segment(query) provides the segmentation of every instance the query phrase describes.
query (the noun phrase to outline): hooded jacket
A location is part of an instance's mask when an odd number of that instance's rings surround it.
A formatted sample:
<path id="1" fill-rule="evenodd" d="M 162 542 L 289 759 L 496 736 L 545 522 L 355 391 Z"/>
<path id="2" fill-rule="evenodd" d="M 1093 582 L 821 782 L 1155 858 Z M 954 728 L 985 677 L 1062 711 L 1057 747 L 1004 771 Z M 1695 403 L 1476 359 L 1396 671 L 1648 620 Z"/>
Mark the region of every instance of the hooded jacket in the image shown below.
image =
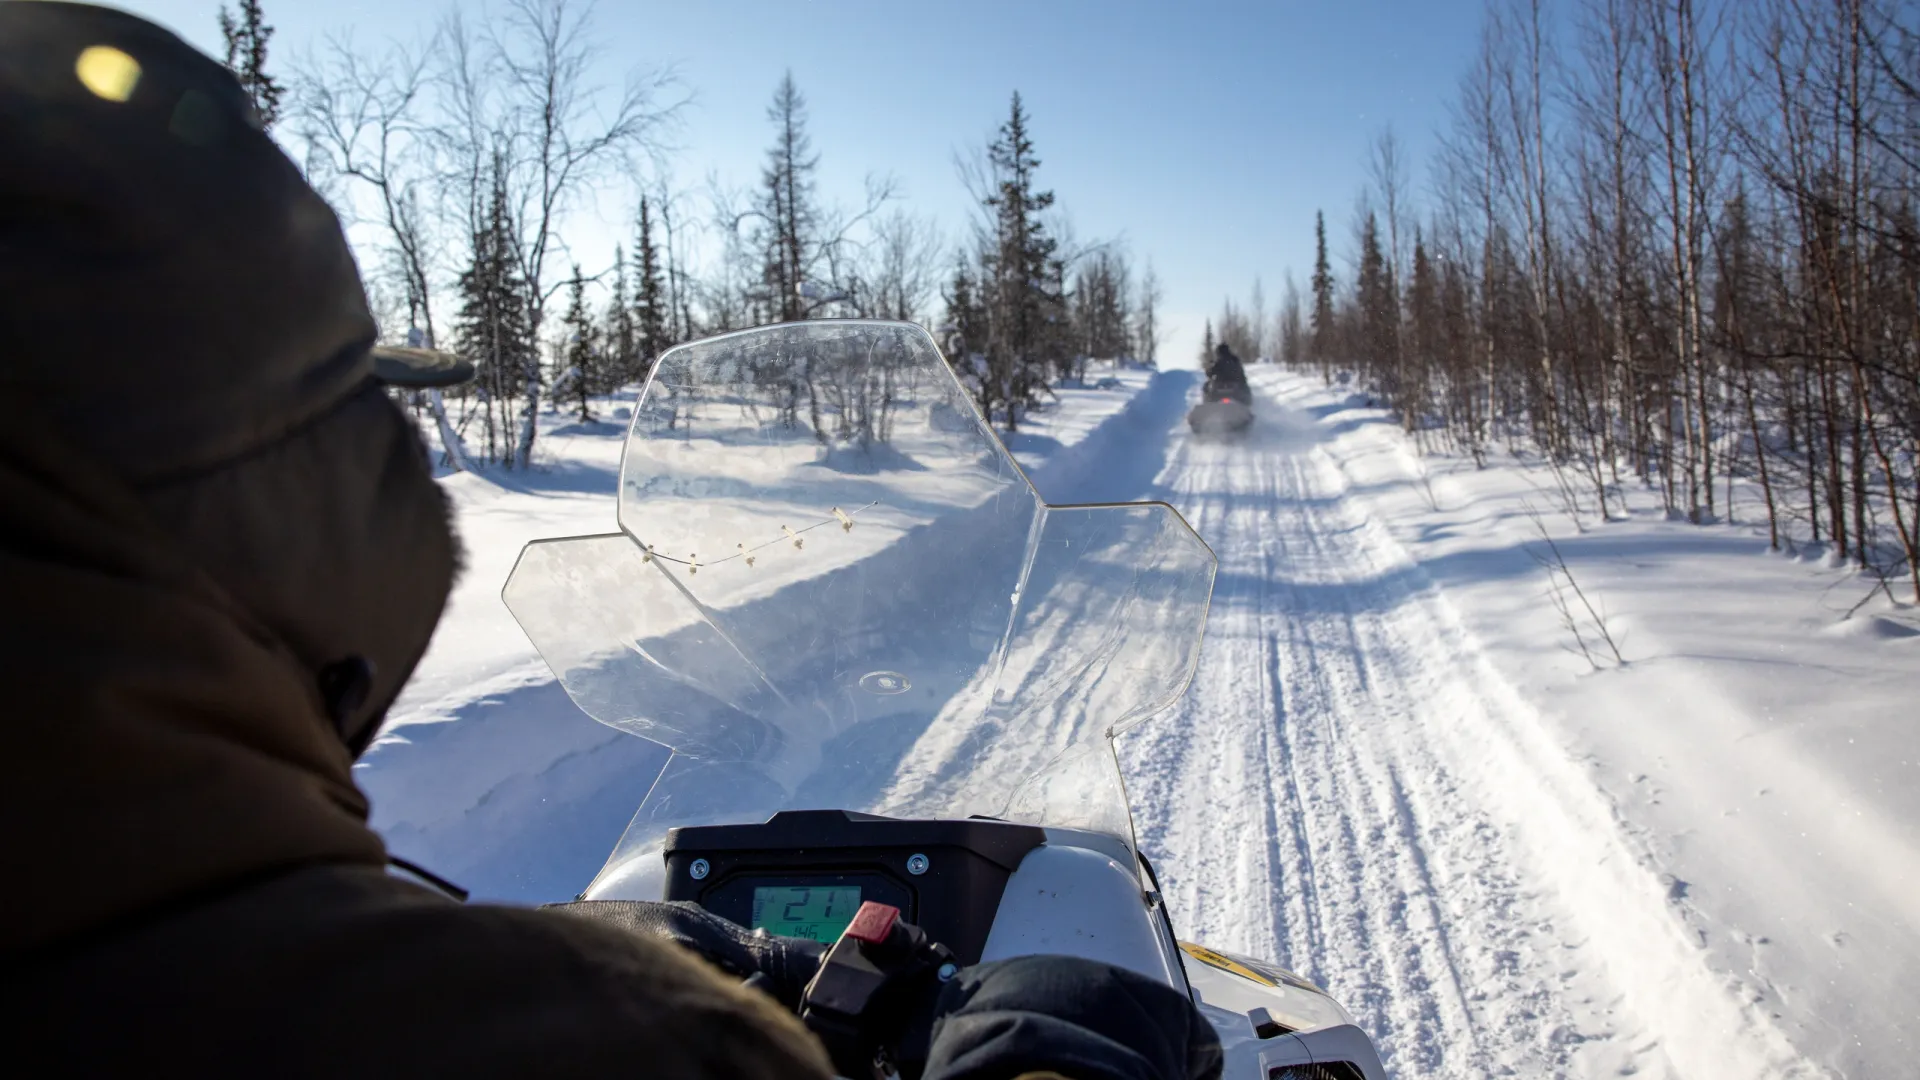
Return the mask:
<path id="1" fill-rule="evenodd" d="M 741 1077 L 830 1076 L 825 1054 L 793 1017 L 672 945 L 554 913 L 456 903 L 393 876 L 351 775 L 352 757 L 425 648 L 457 561 L 443 503 L 411 426 L 372 378 L 372 321 L 337 220 L 260 130 L 231 76 L 163 30 L 123 13 L 71 4 L 0 2 L 0 681 L 0 813 L 9 870 L 0 893 L 0 984 L 10 1059 L 37 1073 L 322 1076 L 403 1074 Z M 362 661 L 359 693 L 329 694 L 325 676 L 344 657 Z"/>
<path id="2" fill-rule="evenodd" d="M 1209 380 L 1212 384 L 1224 386 L 1244 386 L 1247 382 L 1244 366 L 1240 360 L 1223 341 L 1216 348 L 1208 372 Z"/>
<path id="3" fill-rule="evenodd" d="M 0 401 L 0 673 L 8 686 L 0 800 L 12 868 L 0 901 L 9 1041 L 16 1058 L 65 1074 L 140 1072 L 320 1076 L 443 1073 L 502 1075 L 830 1076 L 823 1053 L 795 1021 L 762 995 L 730 984 L 675 947 L 553 913 L 457 904 L 385 873 L 383 844 L 365 825 L 366 802 L 350 780 L 350 760 L 299 660 L 194 564 L 115 479 L 7 399 Z"/>

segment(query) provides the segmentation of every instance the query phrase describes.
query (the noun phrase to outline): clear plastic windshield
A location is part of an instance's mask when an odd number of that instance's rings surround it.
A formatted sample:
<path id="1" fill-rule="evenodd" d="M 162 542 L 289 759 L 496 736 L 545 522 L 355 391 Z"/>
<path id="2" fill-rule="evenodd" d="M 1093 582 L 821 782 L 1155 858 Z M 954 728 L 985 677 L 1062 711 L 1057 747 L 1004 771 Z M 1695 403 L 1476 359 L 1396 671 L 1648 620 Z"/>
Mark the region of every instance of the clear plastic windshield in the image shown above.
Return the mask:
<path id="1" fill-rule="evenodd" d="M 782 809 L 833 808 L 909 817 L 988 817 L 1109 832 L 1132 843 L 1131 821 L 1109 739 L 1183 693 L 1195 667 L 1214 573 L 1213 555 L 1172 508 L 1162 504 L 1046 506 L 980 416 L 927 333 L 915 325 L 864 321 L 794 323 L 684 344 L 661 357 L 637 407 L 623 457 L 616 533 L 530 543 L 505 587 L 505 601 L 574 701 L 595 719 L 674 750 L 611 860 L 657 847 L 671 826 L 761 821 Z"/>

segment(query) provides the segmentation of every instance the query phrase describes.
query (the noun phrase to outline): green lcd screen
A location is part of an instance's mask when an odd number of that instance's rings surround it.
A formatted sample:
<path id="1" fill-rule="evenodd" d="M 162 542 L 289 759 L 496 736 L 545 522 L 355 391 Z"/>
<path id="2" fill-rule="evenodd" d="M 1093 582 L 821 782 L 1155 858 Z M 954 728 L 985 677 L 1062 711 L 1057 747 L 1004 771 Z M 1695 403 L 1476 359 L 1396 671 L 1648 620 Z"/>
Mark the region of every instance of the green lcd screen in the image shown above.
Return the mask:
<path id="1" fill-rule="evenodd" d="M 858 885 L 830 886 L 779 885 L 755 887 L 753 895 L 751 926 L 775 935 L 806 938 L 829 944 L 835 941 L 851 922 L 861 905 L 861 889 Z"/>

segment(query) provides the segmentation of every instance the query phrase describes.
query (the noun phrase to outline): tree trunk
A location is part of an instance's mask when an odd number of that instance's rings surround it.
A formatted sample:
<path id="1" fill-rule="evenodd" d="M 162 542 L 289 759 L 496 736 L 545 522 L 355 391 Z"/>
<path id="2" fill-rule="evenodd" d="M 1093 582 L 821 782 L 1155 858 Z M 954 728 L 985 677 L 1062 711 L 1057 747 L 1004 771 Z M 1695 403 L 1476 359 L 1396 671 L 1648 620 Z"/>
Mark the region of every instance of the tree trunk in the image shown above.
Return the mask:
<path id="1" fill-rule="evenodd" d="M 1758 475 L 1762 487 L 1768 519 L 1771 550 L 1779 551 L 1780 547 L 1779 529 L 1772 486 L 1767 462 L 1765 448 L 1755 406 L 1752 368 L 1750 362 L 1744 373 L 1743 389 L 1750 435 L 1754 446 Z"/>
<path id="2" fill-rule="evenodd" d="M 446 463 L 457 472 L 470 472 L 472 468 L 463 439 L 449 419 L 441 391 L 437 388 L 428 390 L 427 395 L 430 411 L 435 421 L 441 441 Z"/>

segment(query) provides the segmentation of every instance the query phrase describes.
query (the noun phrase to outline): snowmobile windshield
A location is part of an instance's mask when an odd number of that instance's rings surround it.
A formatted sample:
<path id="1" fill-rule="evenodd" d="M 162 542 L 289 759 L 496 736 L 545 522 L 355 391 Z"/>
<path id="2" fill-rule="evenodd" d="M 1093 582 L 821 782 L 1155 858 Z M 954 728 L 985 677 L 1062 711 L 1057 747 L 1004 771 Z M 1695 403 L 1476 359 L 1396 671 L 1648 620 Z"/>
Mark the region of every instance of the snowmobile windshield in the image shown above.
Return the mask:
<path id="1" fill-rule="evenodd" d="M 1133 831 L 1110 737 L 1174 702 L 1195 669 L 1214 573 L 1213 554 L 1167 504 L 1052 506 L 1042 502 L 924 330 L 911 324 L 840 321 L 773 326 L 683 345 L 661 356 L 638 402 L 623 453 L 616 533 L 529 543 L 505 587 L 505 601 L 574 701 L 594 719 L 673 749 L 612 861 L 657 848 L 671 826 L 761 821 L 779 810 L 831 808 L 919 818 L 980 816 L 1109 832 L 1131 843 Z"/>

